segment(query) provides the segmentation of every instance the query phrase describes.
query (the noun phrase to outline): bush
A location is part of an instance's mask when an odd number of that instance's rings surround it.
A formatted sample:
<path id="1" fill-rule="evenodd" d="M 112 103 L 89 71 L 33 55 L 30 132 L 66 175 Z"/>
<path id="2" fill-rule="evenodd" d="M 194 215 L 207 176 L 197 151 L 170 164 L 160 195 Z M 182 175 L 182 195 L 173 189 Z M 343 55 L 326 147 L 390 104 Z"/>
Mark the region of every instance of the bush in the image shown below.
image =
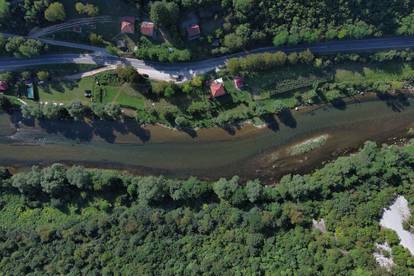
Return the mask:
<path id="1" fill-rule="evenodd" d="M 54 2 L 49 5 L 49 7 L 44 11 L 45 19 L 51 22 L 62 21 L 64 21 L 66 17 L 65 9 L 64 8 L 63 4 L 62 4 L 58 2 Z"/>
<path id="2" fill-rule="evenodd" d="M 80 14 L 84 14 L 90 16 L 97 16 L 99 13 L 99 9 L 98 7 L 93 5 L 94 4 L 84 4 L 81 2 L 77 2 L 75 5 L 75 7 L 76 11 Z"/>

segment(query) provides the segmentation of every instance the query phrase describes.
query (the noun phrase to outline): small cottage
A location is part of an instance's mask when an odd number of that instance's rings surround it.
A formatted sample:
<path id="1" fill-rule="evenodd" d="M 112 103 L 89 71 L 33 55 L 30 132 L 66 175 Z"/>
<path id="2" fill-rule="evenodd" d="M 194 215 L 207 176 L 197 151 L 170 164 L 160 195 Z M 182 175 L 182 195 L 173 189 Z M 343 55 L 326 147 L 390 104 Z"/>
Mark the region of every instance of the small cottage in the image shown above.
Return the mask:
<path id="1" fill-rule="evenodd" d="M 121 32 L 124 33 L 128 33 L 132 34 L 135 33 L 135 17 L 131 16 L 126 16 L 128 17 L 123 17 L 121 20 Z"/>
<path id="2" fill-rule="evenodd" d="M 223 79 L 221 78 L 219 79 L 217 79 L 212 82 L 211 81 L 210 88 L 211 96 L 214 98 L 222 96 L 226 94 Z"/>
<path id="3" fill-rule="evenodd" d="M 153 22 L 152 22 L 145 21 L 141 23 L 140 30 L 141 34 L 149 37 L 153 37 L 154 36 L 155 26 Z"/>
<path id="4" fill-rule="evenodd" d="M 0 93 L 1 93 L 5 92 L 8 88 L 8 83 L 5 81 L 0 81 Z"/>
<path id="5" fill-rule="evenodd" d="M 235 77 L 233 81 L 234 81 L 234 85 L 237 90 L 242 90 L 240 89 L 244 87 L 244 82 L 243 78 L 239 77 Z"/>
<path id="6" fill-rule="evenodd" d="M 197 39 L 199 38 L 201 33 L 200 28 L 198 24 L 193 24 L 188 27 L 187 26 L 187 31 L 188 39 L 191 40 Z"/>

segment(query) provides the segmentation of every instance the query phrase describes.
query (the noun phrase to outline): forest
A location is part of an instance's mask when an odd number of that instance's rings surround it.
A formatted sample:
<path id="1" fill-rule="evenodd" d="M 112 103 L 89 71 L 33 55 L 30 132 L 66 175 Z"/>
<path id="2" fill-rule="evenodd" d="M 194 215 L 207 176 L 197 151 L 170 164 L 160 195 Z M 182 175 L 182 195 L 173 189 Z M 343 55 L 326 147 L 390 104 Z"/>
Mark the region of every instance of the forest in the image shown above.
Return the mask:
<path id="1" fill-rule="evenodd" d="M 138 42 L 139 50 L 135 53 L 139 59 L 157 59 L 161 61 L 184 61 L 192 58 L 192 51 L 198 57 L 208 54 L 217 55 L 265 45 L 293 45 L 301 43 L 312 43 L 323 40 L 344 39 L 359 39 L 365 37 L 380 36 L 392 34 L 405 35 L 412 35 L 414 23 L 414 2 L 407 0 L 368 0 L 364 1 L 350 0 L 333 1 L 327 0 L 298 1 L 294 0 L 283 1 L 259 0 L 165 0 L 159 1 L 137 0 L 112 0 L 113 4 L 130 5 L 135 14 L 129 14 L 140 20 L 152 20 L 167 38 L 164 44 L 154 44 L 144 37 Z M 0 0 L 0 26 L 2 30 L 22 34 L 26 34 L 35 27 L 42 27 L 55 24 L 72 18 L 73 9 L 79 17 L 104 15 L 104 3 L 92 0 L 88 2 L 40 0 L 32 0 L 16 1 Z M 188 43 L 183 25 L 197 17 L 201 24 L 201 43 Z M 102 43 L 102 35 L 93 35 Z M 176 49 L 170 56 L 168 49 Z M 117 47 L 110 47 L 113 51 Z M 118 17 L 126 14 L 117 14 Z"/>
<path id="2" fill-rule="evenodd" d="M 55 274 L 194 275 L 414 275 L 414 257 L 400 245 L 396 233 L 379 227 L 379 220 L 383 210 L 399 195 L 404 195 L 412 205 L 414 201 L 414 140 L 404 145 L 378 145 L 369 141 L 356 153 L 345 157 L 341 157 L 308 175 L 286 175 L 275 186 L 264 186 L 257 180 L 242 181 L 237 177 L 212 181 L 204 181 L 191 177 L 187 179 L 172 179 L 161 176 L 135 176 L 117 171 L 88 169 L 79 166 L 67 167 L 59 163 L 44 168 L 34 167 L 30 170 L 12 174 L 7 168 L 0 169 L 0 213 L 2 220 L 0 227 L 0 271 L 5 274 Z M 375 244 L 386 241 L 391 245 L 395 265 L 390 272 L 379 267 L 373 256 Z M 326 232 L 312 227 L 312 219 L 325 219 Z"/>

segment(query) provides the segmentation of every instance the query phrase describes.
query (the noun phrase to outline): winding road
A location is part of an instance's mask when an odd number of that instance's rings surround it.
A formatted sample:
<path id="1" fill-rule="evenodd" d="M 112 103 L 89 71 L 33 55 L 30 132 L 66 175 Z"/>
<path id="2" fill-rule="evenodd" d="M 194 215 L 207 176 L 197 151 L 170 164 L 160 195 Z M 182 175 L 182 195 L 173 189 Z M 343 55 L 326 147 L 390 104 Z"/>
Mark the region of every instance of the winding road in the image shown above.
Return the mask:
<path id="1" fill-rule="evenodd" d="M 70 30 L 75 27 L 78 27 L 88 25 L 94 25 L 98 23 L 109 23 L 114 21 L 115 19 L 110 16 L 97 16 L 99 17 L 95 17 L 81 18 L 69 20 L 63 23 L 43 28 L 35 28 L 30 32 L 29 32 L 28 36 L 32 38 L 39 38 L 42 36 L 49 35 L 59 31 L 63 31 Z"/>
<path id="2" fill-rule="evenodd" d="M 80 64 L 96 64 L 102 66 L 110 66 L 122 64 L 133 65 L 141 74 L 147 74 L 150 78 L 160 80 L 172 80 L 172 75 L 183 75 L 184 79 L 188 79 L 195 75 L 214 70 L 219 67 L 224 65 L 229 58 L 245 56 L 253 53 L 257 53 L 281 51 L 287 52 L 302 51 L 308 49 L 317 54 L 328 54 L 354 52 L 365 52 L 382 50 L 414 48 L 414 37 L 385 37 L 381 38 L 375 38 L 355 40 L 330 41 L 313 44 L 288 47 L 266 47 L 224 56 L 198 61 L 183 63 L 176 63 L 172 64 L 152 62 L 129 58 L 125 58 L 109 55 L 104 48 L 95 47 L 87 45 L 44 39 L 39 39 L 45 43 L 91 51 L 93 53 L 83 54 L 69 54 L 45 55 L 30 59 L 4 58 L 0 60 L 0 71 L 7 71 L 29 66 L 55 64 L 67 64 L 71 63 Z M 7 37 L 11 34 L 5 34 Z"/>

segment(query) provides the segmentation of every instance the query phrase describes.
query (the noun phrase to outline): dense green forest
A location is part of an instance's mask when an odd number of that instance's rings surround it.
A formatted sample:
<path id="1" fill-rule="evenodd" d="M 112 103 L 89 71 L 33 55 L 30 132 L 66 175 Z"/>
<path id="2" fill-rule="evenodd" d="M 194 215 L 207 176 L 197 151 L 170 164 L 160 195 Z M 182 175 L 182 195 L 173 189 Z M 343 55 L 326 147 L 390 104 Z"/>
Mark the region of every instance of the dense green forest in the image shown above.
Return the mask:
<path id="1" fill-rule="evenodd" d="M 5 274 L 59 274 L 190 275 L 408 275 L 414 274 L 414 257 L 399 245 L 395 233 L 380 228 L 378 222 L 382 212 L 398 194 L 404 195 L 414 204 L 414 141 L 404 146 L 380 146 L 368 141 L 359 152 L 348 157 L 341 157 L 309 175 L 286 175 L 276 186 L 262 186 L 257 179 L 244 183 L 237 177 L 210 182 L 190 178 L 186 180 L 176 180 L 163 177 L 138 177 L 113 171 L 91 170 L 76 166 L 69 168 L 57 164 L 41 169 L 35 166 L 29 171 L 12 175 L 5 168 L 0 171 L 1 195 L 0 271 Z M 378 267 L 373 257 L 375 242 L 388 241 L 392 247 L 392 255 L 396 264 L 391 273 Z M 312 228 L 312 219 L 325 219 L 327 231 L 323 232 Z"/>
<path id="2" fill-rule="evenodd" d="M 139 58 L 148 59 L 183 61 L 191 58 L 190 52 L 177 50 L 187 48 L 196 56 L 208 54 L 221 54 L 262 45 L 292 45 L 300 43 L 310 43 L 322 40 L 354 38 L 358 39 L 369 36 L 379 36 L 390 34 L 412 35 L 414 22 L 414 2 L 407 0 L 368 0 L 364 1 L 350 0 L 335 1 L 327 0 L 312 0 L 306 1 L 290 0 L 286 1 L 262 0 L 166 0 L 158 1 L 136 0 L 88 1 L 80 2 L 72 1 L 32 0 L 16 1 L 0 0 L 0 27 L 4 30 L 25 34 L 35 27 L 51 25 L 76 17 L 107 15 L 117 16 L 134 15 L 139 21 L 151 19 L 163 33 L 164 44 L 157 40 L 152 42 L 144 37 L 136 42 L 140 46 L 136 54 Z M 197 23 L 201 26 L 201 43 L 187 43 L 186 25 Z M 94 34 L 91 43 L 103 44 L 105 33 Z M 112 11 L 107 7 L 111 5 L 116 6 L 124 6 L 122 10 L 117 8 Z M 173 54 L 169 54 L 170 47 L 176 47 Z M 120 14 L 113 14 L 116 10 Z"/>

